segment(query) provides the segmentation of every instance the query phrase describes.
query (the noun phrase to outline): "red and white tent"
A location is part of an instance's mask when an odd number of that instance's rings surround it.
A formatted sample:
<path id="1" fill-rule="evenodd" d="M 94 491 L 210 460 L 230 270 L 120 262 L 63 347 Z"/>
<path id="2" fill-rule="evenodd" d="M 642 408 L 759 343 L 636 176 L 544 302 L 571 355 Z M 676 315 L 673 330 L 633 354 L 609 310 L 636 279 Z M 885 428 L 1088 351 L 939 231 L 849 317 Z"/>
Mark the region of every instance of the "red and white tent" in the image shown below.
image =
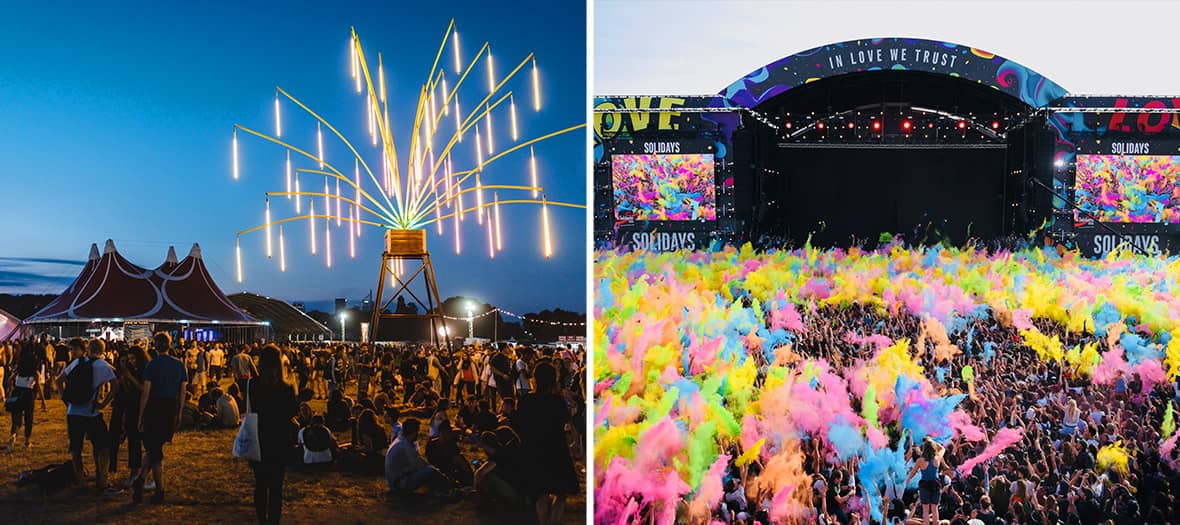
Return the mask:
<path id="1" fill-rule="evenodd" d="M 112 240 L 108 240 L 100 257 L 96 246 L 92 245 L 90 259 L 74 282 L 56 299 L 26 320 L 25 324 L 52 324 L 99 321 L 141 321 L 175 323 L 258 325 L 263 323 L 244 312 L 227 299 L 210 276 L 201 258 L 199 246 L 194 244 L 192 251 L 184 260 L 177 262 L 174 250 L 170 248 L 168 259 L 159 267 L 153 270 L 144 269 L 130 262 L 118 253 Z"/>
<path id="2" fill-rule="evenodd" d="M 21 320 L 3 310 L 0 310 L 0 342 L 17 337 L 17 328 L 21 321 Z"/>

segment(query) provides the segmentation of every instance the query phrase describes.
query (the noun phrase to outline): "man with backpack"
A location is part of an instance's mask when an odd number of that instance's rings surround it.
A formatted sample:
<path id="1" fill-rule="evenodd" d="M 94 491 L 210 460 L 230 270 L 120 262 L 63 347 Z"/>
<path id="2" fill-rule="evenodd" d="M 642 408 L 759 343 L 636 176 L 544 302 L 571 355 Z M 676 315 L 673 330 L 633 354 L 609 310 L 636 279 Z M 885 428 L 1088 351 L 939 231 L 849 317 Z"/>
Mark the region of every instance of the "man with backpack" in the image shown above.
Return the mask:
<path id="1" fill-rule="evenodd" d="M 71 360 L 56 379 L 56 385 L 67 404 L 67 431 L 74 470 L 78 479 L 83 479 L 82 450 L 85 437 L 91 441 L 95 463 L 95 475 L 96 487 L 100 490 L 107 489 L 107 472 L 111 439 L 108 428 L 103 420 L 101 412 L 113 399 L 118 389 L 115 372 L 112 366 L 101 358 L 105 350 L 105 343 L 99 339 L 90 340 L 88 344 L 80 339 L 72 339 L 69 344 Z M 105 395 L 99 396 L 104 389 Z M 105 388 L 108 383 L 113 386 Z"/>

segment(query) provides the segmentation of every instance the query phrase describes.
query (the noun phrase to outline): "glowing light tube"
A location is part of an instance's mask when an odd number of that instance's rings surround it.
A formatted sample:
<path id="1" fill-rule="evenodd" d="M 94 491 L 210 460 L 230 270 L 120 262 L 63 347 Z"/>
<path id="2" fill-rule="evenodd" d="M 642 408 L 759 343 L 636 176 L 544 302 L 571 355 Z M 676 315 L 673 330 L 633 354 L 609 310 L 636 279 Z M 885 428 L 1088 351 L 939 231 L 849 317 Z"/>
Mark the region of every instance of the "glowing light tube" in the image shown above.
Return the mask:
<path id="1" fill-rule="evenodd" d="M 235 248 L 236 270 L 237 282 L 239 283 L 243 282 L 243 276 L 241 259 L 240 238 L 239 236 L 235 241 Z"/>
<path id="2" fill-rule="evenodd" d="M 325 249 L 324 249 L 326 260 L 326 266 L 330 269 L 332 265 L 331 246 L 331 229 L 330 227 L 331 223 L 330 216 L 325 216 Z"/>
<path id="3" fill-rule="evenodd" d="M 534 199 L 537 198 L 539 191 L 536 162 L 533 147 L 530 145 L 530 167 L 531 177 L 532 195 Z"/>
<path id="4" fill-rule="evenodd" d="M 283 227 L 280 223 L 279 228 L 279 245 L 280 267 L 280 271 L 284 273 L 286 269 L 285 254 L 285 243 L 284 238 Z"/>
<path id="5" fill-rule="evenodd" d="M 476 192 L 477 204 L 476 208 L 477 218 L 477 223 L 481 225 L 483 224 L 484 207 L 484 203 L 482 189 L 481 177 L 479 171 L 476 174 Z"/>
<path id="6" fill-rule="evenodd" d="M 455 248 L 456 254 L 461 254 L 461 246 L 459 225 L 460 219 L 460 214 L 456 212 L 453 216 L 453 222 L 455 242 Z M 240 276 L 239 279 L 240 282 Z"/>
<path id="7" fill-rule="evenodd" d="M 493 206 L 496 243 L 496 250 L 502 250 L 502 241 L 501 230 L 500 213 L 498 203 L 498 192 L 494 192 L 494 202 Z"/>
<path id="8" fill-rule="evenodd" d="M 513 142 L 516 142 L 518 139 L 517 122 L 516 113 L 516 109 L 513 97 L 510 97 L 510 112 L 511 130 Z"/>
<path id="9" fill-rule="evenodd" d="M 459 36 L 457 30 L 453 34 L 453 44 L 455 63 L 456 73 L 461 72 L 462 68 L 460 59 L 460 55 Z"/>
<path id="10" fill-rule="evenodd" d="M 310 237 L 311 243 L 311 254 L 315 255 L 317 251 L 317 246 L 315 222 L 315 217 L 314 200 L 309 198 L 310 209 L 309 210 Z"/>
<path id="11" fill-rule="evenodd" d="M 317 140 L 318 154 L 319 166 L 321 170 L 324 168 L 324 156 L 321 127 L 319 122 L 317 122 Z"/>
<path id="12" fill-rule="evenodd" d="M 485 121 L 487 133 L 487 143 L 489 157 L 494 154 L 493 136 L 491 114 L 490 106 L 485 113 Z"/>
<path id="13" fill-rule="evenodd" d="M 487 235 L 489 254 L 489 258 L 494 259 L 495 257 L 496 247 L 494 242 L 493 233 L 493 228 L 492 221 L 489 220 L 487 227 Z"/>
<path id="14" fill-rule="evenodd" d="M 536 63 L 536 59 L 534 57 L 532 65 L 532 79 L 535 111 L 539 112 L 541 107 L 541 100 L 539 88 L 539 75 Z"/>
<path id="15" fill-rule="evenodd" d="M 236 129 L 236 127 L 233 132 L 232 145 L 232 168 L 234 181 L 239 179 L 239 167 L 238 144 Z"/>
<path id="16" fill-rule="evenodd" d="M 287 194 L 288 201 L 292 199 L 292 195 L 290 194 L 292 191 L 292 167 L 290 155 L 290 151 L 288 149 L 286 157 L 285 169 Z"/>
<path id="17" fill-rule="evenodd" d="M 550 259 L 553 253 L 548 210 L 547 205 L 547 201 L 543 195 L 542 200 L 542 211 L 543 239 L 543 252 L 546 259 Z"/>
<path id="18" fill-rule="evenodd" d="M 267 257 L 268 259 L 272 258 L 272 234 L 271 232 L 272 228 L 269 198 L 267 198 L 265 204 L 265 221 L 266 239 Z"/>

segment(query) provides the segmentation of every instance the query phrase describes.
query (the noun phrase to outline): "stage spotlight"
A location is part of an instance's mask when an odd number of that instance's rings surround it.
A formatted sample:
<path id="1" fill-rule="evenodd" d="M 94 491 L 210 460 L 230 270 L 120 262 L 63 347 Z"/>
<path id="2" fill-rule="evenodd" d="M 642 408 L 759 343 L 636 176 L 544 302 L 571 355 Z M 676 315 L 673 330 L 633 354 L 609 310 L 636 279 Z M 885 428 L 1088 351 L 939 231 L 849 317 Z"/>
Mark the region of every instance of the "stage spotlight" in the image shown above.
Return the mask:
<path id="1" fill-rule="evenodd" d="M 823 121 L 819 121 L 816 125 L 816 128 L 820 130 L 823 130 L 825 127 L 825 125 Z"/>
<path id="2" fill-rule="evenodd" d="M 881 122 L 875 119 L 872 123 L 872 129 L 875 131 L 880 131 L 881 129 Z"/>
<path id="3" fill-rule="evenodd" d="M 913 125 L 911 121 L 910 120 L 907 120 L 903 121 L 902 126 L 903 131 L 907 132 L 911 131 Z"/>
<path id="4" fill-rule="evenodd" d="M 786 122 L 784 126 L 787 129 L 791 129 L 792 127 L 792 123 L 790 122 Z"/>
<path id="5" fill-rule="evenodd" d="M 963 120 L 959 120 L 957 124 L 957 128 L 962 131 L 965 131 L 967 127 L 967 122 Z"/>
<path id="6" fill-rule="evenodd" d="M 994 130 L 998 130 L 1000 127 L 1000 122 L 998 121 L 993 121 L 991 124 L 992 129 Z"/>
<path id="7" fill-rule="evenodd" d="M 847 125 L 848 129 L 853 129 L 855 128 L 855 124 L 853 122 L 849 122 Z"/>
<path id="8" fill-rule="evenodd" d="M 929 129 L 933 129 L 934 127 L 934 123 L 928 123 L 928 127 Z"/>

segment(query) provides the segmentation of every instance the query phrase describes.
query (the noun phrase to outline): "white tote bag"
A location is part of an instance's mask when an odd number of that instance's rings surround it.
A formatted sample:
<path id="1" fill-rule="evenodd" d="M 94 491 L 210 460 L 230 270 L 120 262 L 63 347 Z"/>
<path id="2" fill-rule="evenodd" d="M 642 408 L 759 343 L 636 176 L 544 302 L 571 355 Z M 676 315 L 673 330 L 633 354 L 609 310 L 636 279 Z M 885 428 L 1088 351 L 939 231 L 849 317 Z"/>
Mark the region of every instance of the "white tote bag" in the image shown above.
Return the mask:
<path id="1" fill-rule="evenodd" d="M 235 440 L 232 453 L 232 457 L 254 461 L 261 461 L 261 453 L 258 432 L 258 415 L 251 410 L 250 385 L 251 381 L 247 381 L 246 412 L 242 416 L 240 428 Z"/>

